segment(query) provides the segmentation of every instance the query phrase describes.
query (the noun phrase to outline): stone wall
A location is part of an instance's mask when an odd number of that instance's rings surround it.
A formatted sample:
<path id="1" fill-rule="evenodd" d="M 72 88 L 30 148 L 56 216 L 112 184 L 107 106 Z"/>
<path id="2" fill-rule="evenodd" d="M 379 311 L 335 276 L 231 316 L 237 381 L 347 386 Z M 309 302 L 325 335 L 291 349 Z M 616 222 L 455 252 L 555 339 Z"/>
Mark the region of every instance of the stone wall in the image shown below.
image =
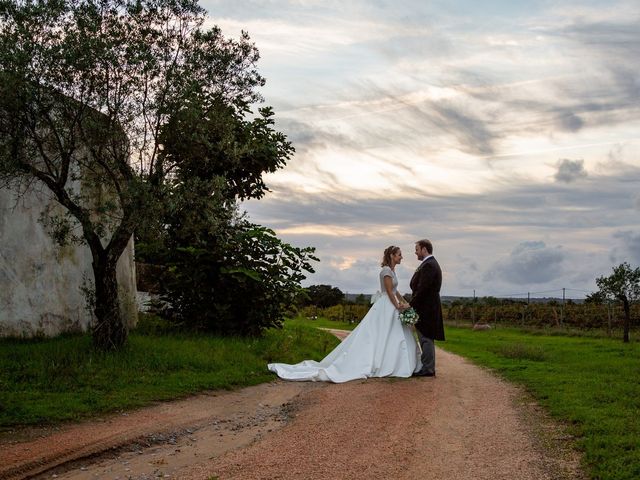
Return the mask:
<path id="1" fill-rule="evenodd" d="M 82 289 L 93 284 L 90 249 L 85 245 L 57 246 L 47 232 L 39 219 L 43 211 L 61 209 L 48 192 L 31 190 L 24 196 L 18 197 L 15 191 L 0 187 L 0 336 L 29 336 L 40 335 L 52 336 L 69 331 L 85 331 L 91 324 L 93 318 Z M 134 326 L 137 319 L 135 269 L 133 240 L 132 238 L 118 263 L 118 279 L 121 310 L 129 326 Z"/>

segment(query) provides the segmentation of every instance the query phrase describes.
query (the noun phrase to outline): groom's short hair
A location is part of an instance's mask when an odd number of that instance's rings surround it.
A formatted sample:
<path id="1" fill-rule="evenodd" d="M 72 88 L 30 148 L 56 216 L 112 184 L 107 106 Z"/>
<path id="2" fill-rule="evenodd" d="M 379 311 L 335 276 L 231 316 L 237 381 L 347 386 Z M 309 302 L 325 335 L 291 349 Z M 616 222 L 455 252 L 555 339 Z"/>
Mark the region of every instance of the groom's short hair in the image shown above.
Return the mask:
<path id="1" fill-rule="evenodd" d="M 426 239 L 423 239 L 416 242 L 416 244 L 421 248 L 426 248 L 428 253 L 431 254 L 433 253 L 433 246 L 430 240 Z"/>

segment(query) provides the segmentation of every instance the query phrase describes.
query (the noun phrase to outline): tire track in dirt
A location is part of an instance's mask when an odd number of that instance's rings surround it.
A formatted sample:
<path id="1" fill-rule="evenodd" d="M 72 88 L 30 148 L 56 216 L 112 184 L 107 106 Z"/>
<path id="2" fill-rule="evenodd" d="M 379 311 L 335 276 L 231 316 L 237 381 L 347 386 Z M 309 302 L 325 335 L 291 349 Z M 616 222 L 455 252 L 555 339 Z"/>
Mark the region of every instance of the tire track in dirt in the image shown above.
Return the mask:
<path id="1" fill-rule="evenodd" d="M 28 478 L 64 465 L 135 444 L 136 451 L 152 444 L 171 442 L 175 443 L 180 436 L 191 436 L 198 430 L 208 429 L 216 432 L 209 449 L 217 455 L 250 442 L 263 433 L 267 425 L 272 430 L 279 428 L 286 423 L 288 410 L 292 401 L 302 392 L 321 386 L 312 384 L 298 384 L 276 381 L 231 392 L 219 391 L 164 403 L 119 415 L 111 415 L 103 419 L 64 426 L 57 429 L 31 429 L 27 432 L 16 432 L 12 435 L 4 435 L 0 443 L 0 480 L 10 480 Z M 171 470 L 171 464 L 164 464 L 162 471 Z M 234 435 L 243 430 L 243 436 Z M 27 436 L 19 441 L 14 438 Z"/>
<path id="2" fill-rule="evenodd" d="M 21 440 L 0 439 L 0 479 L 17 479 L 56 474 L 58 479 L 124 478 L 142 480 L 161 477 L 192 479 L 351 479 L 375 479 L 379 478 L 440 480 L 477 479 L 521 479 L 560 480 L 585 478 L 579 468 L 580 457 L 566 444 L 567 435 L 517 388 L 455 355 L 438 349 L 438 374 L 437 378 L 373 379 L 337 384 L 277 381 L 232 392 L 214 392 L 85 423 L 61 427 L 59 431 L 43 430 Z M 349 332 L 332 331 L 341 338 Z"/>

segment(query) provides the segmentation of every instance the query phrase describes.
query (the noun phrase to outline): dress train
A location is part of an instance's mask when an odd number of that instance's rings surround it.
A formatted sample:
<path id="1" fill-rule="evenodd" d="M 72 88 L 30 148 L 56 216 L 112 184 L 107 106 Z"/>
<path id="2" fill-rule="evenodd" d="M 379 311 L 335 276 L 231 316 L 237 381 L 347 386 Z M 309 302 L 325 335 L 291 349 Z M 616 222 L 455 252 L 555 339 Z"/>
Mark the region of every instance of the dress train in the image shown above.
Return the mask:
<path id="1" fill-rule="evenodd" d="M 401 323 L 398 312 L 387 295 L 383 294 L 378 298 L 357 327 L 331 352 L 321 361 L 306 360 L 294 365 L 279 363 L 268 364 L 269 369 L 283 379 L 297 381 L 325 381 L 339 383 L 372 377 L 409 377 L 421 368 L 419 347 L 412 332 L 412 328 Z"/>

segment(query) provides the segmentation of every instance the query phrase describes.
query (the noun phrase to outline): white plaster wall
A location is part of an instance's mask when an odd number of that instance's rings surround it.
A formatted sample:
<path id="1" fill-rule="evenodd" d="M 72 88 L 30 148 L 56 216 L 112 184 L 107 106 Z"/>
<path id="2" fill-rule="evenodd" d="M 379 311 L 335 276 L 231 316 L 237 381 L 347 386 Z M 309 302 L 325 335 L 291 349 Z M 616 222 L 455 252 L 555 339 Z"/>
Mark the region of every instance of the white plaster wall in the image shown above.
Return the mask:
<path id="1" fill-rule="evenodd" d="M 93 283 L 90 251 L 86 245 L 60 247 L 56 245 L 38 220 L 45 207 L 61 209 L 48 193 L 33 191 L 18 199 L 15 191 L 0 187 L 0 336 L 14 335 L 25 336 L 42 335 L 53 336 L 66 331 L 86 330 L 92 322 L 92 313 L 88 310 L 82 290 L 84 281 Z M 135 270 L 133 243 L 132 239 L 118 262 L 118 278 L 121 309 L 129 326 L 135 325 L 137 318 Z"/>

